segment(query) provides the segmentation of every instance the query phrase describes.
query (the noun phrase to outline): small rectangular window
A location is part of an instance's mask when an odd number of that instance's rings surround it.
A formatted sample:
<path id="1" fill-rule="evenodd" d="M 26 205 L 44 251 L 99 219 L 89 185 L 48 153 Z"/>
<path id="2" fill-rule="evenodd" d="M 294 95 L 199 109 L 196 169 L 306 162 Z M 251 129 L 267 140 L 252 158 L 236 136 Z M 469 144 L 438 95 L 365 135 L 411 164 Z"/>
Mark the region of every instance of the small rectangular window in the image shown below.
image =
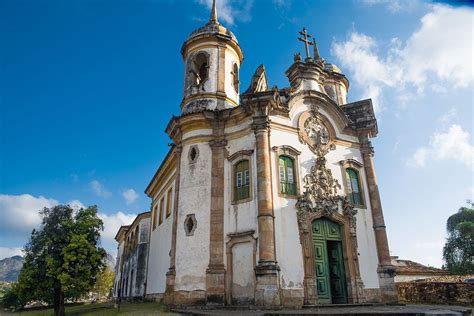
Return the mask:
<path id="1" fill-rule="evenodd" d="M 234 177 L 235 185 L 233 193 L 233 200 L 234 202 L 247 199 L 250 197 L 250 175 L 249 160 L 242 160 L 234 165 Z"/>
<path id="2" fill-rule="evenodd" d="M 167 194 L 167 203 L 166 218 L 168 218 L 170 216 L 171 212 L 172 194 L 172 189 L 169 189 L 168 193 Z"/>
<path id="3" fill-rule="evenodd" d="M 294 183 L 293 173 L 293 169 L 292 167 L 288 167 L 287 170 L 288 178 L 287 182 L 290 183 Z"/>
<path id="4" fill-rule="evenodd" d="M 285 177 L 285 170 L 284 163 L 282 166 L 281 163 L 279 167 L 280 181 L 283 182 L 286 180 Z"/>
<path id="5" fill-rule="evenodd" d="M 160 201 L 160 208 L 159 221 L 159 225 L 161 225 L 163 221 L 163 217 L 164 205 L 164 197 L 162 197 Z"/>
<path id="6" fill-rule="evenodd" d="M 236 181 L 236 185 L 238 188 L 242 187 L 242 172 L 238 172 L 237 174 Z"/>

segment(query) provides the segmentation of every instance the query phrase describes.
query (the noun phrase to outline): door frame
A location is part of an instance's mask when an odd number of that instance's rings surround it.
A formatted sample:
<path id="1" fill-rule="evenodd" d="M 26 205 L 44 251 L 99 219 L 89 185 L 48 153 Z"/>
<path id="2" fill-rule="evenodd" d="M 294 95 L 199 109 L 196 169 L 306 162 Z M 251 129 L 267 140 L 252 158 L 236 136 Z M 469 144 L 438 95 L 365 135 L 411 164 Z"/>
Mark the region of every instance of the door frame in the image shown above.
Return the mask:
<path id="1" fill-rule="evenodd" d="M 304 305 L 316 305 L 318 300 L 317 298 L 316 281 L 312 233 L 312 225 L 313 221 L 324 217 L 340 225 L 342 236 L 342 250 L 343 256 L 348 304 L 359 303 L 365 302 L 363 290 L 364 286 L 360 276 L 359 262 L 357 248 L 356 221 L 355 217 L 348 214 L 342 214 L 338 212 L 325 212 L 325 214 L 318 210 L 313 212 L 304 212 L 300 213 L 298 223 L 300 235 L 300 242 L 302 246 L 302 251 L 304 267 Z"/>
<path id="2" fill-rule="evenodd" d="M 227 305 L 232 305 L 232 290 L 233 274 L 233 270 L 232 266 L 233 262 L 232 248 L 237 244 L 246 243 L 250 243 L 253 247 L 253 269 L 248 273 L 252 273 L 255 278 L 256 256 L 257 248 L 256 237 L 254 236 L 255 232 L 254 230 L 250 230 L 243 232 L 235 233 L 231 233 L 227 235 L 230 239 L 226 244 L 226 248 L 227 266 L 225 280 L 225 299 Z M 255 297 L 255 288 L 254 290 L 254 299 Z"/>
<path id="3" fill-rule="evenodd" d="M 332 284 L 331 273 L 331 254 L 330 250 L 336 245 L 338 256 L 337 260 L 339 261 L 338 269 L 341 276 L 343 296 L 346 304 L 348 301 L 346 273 L 345 265 L 347 260 L 344 260 L 342 227 L 340 224 L 331 220 L 326 217 L 321 217 L 312 221 L 312 235 L 314 248 L 318 244 L 324 244 L 323 248 L 324 255 L 323 260 L 324 268 L 328 274 L 325 277 L 327 282 L 326 286 L 329 293 L 329 300 L 328 304 L 336 304 L 334 301 Z M 337 237 L 329 235 L 328 229 L 330 229 L 329 222 L 331 225 L 337 226 L 338 230 Z M 315 234 L 314 228 L 317 222 L 319 222 L 319 227 L 323 228 L 320 234 Z M 315 266 L 316 282 L 318 281 L 317 270 L 318 270 Z M 317 282 L 316 291 L 318 294 L 318 283 Z M 321 304 L 322 299 L 318 299 L 318 303 Z"/>

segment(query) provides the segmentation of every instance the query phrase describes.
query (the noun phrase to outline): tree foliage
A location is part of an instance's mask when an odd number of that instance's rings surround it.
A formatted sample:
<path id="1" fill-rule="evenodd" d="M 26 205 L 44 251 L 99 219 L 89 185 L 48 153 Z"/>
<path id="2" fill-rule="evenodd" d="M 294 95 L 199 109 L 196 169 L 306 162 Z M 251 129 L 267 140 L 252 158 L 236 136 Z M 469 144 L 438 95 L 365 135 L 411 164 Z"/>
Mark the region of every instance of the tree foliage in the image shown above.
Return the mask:
<path id="1" fill-rule="evenodd" d="M 448 218 L 447 223 L 448 238 L 443 250 L 443 256 L 445 264 L 445 268 L 452 274 L 470 274 L 474 273 L 474 203 L 468 202 L 469 207 L 461 207 L 458 212 Z"/>
<path id="2" fill-rule="evenodd" d="M 64 300 L 77 298 L 92 289 L 96 281 L 98 273 L 103 269 L 106 252 L 99 244 L 100 234 L 103 229 L 103 222 L 97 215 L 97 208 L 94 206 L 74 212 L 70 206 L 59 205 L 52 208 L 44 208 L 40 213 L 42 217 L 42 223 L 39 230 L 33 230 L 30 241 L 25 247 L 25 261 L 19 276 L 17 292 L 21 302 L 25 303 L 32 300 L 40 300 L 54 305 L 55 315 L 64 315 Z"/>
<path id="3" fill-rule="evenodd" d="M 93 291 L 97 293 L 99 297 L 99 299 L 108 295 L 109 295 L 110 291 L 112 288 L 114 282 L 115 274 L 107 265 L 99 274 L 97 278 L 96 284 L 94 286 Z"/>

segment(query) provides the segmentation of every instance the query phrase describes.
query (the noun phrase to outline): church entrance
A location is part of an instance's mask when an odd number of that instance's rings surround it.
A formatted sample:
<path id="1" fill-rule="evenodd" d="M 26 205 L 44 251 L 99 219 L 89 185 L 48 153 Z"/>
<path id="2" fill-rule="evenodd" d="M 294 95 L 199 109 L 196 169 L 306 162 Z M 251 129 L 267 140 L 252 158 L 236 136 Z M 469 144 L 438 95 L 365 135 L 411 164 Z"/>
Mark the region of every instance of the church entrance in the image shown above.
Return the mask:
<path id="1" fill-rule="evenodd" d="M 343 304 L 347 303 L 347 289 L 345 277 L 345 273 L 342 246 L 342 231 L 340 225 L 325 218 L 316 219 L 312 224 L 312 232 L 314 255 L 314 262 L 316 278 L 316 288 L 318 300 L 318 304 Z"/>

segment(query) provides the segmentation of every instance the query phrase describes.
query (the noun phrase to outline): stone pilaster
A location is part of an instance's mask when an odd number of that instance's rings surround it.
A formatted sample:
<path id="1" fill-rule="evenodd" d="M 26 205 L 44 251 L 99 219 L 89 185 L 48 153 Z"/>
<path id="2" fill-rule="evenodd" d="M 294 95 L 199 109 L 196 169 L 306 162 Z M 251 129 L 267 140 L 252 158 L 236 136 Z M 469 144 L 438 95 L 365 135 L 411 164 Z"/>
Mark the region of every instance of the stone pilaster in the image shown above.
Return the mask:
<path id="1" fill-rule="evenodd" d="M 209 264 L 206 273 L 206 304 L 214 304 L 223 305 L 225 302 L 225 283 L 224 244 L 224 165 L 226 148 L 227 142 L 224 135 L 225 121 L 226 117 L 217 113 L 215 117 L 209 117 L 213 130 L 214 139 L 209 142 L 212 151 L 211 186 L 210 232 L 210 241 Z"/>
<path id="2" fill-rule="evenodd" d="M 178 212 L 179 201 L 180 181 L 180 169 L 181 163 L 182 145 L 177 145 L 175 150 L 176 160 L 176 168 L 175 179 L 174 194 L 172 232 L 171 244 L 170 257 L 170 266 L 168 271 L 166 274 L 166 285 L 164 297 L 164 302 L 169 305 L 174 304 L 174 298 L 176 270 L 175 271 L 176 257 L 176 236 L 177 232 Z"/>
<path id="3" fill-rule="evenodd" d="M 256 140 L 257 178 L 258 220 L 258 230 L 259 260 L 256 269 L 256 286 L 255 301 L 256 305 L 268 307 L 280 305 L 280 291 L 278 275 L 279 268 L 276 261 L 275 244 L 273 203 L 271 166 L 269 136 L 269 121 L 268 116 L 259 109 L 254 117 L 254 124 L 253 124 Z"/>
<path id="4" fill-rule="evenodd" d="M 382 301 L 389 303 L 397 302 L 398 299 L 394 281 L 395 269 L 391 263 L 389 248 L 382 208 L 377 179 L 376 177 L 373 159 L 373 149 L 370 142 L 367 137 L 364 137 L 362 143 L 361 150 L 364 163 L 364 168 L 366 176 L 369 194 L 376 244 L 379 263 L 377 271 L 379 275 L 380 288 Z"/>

